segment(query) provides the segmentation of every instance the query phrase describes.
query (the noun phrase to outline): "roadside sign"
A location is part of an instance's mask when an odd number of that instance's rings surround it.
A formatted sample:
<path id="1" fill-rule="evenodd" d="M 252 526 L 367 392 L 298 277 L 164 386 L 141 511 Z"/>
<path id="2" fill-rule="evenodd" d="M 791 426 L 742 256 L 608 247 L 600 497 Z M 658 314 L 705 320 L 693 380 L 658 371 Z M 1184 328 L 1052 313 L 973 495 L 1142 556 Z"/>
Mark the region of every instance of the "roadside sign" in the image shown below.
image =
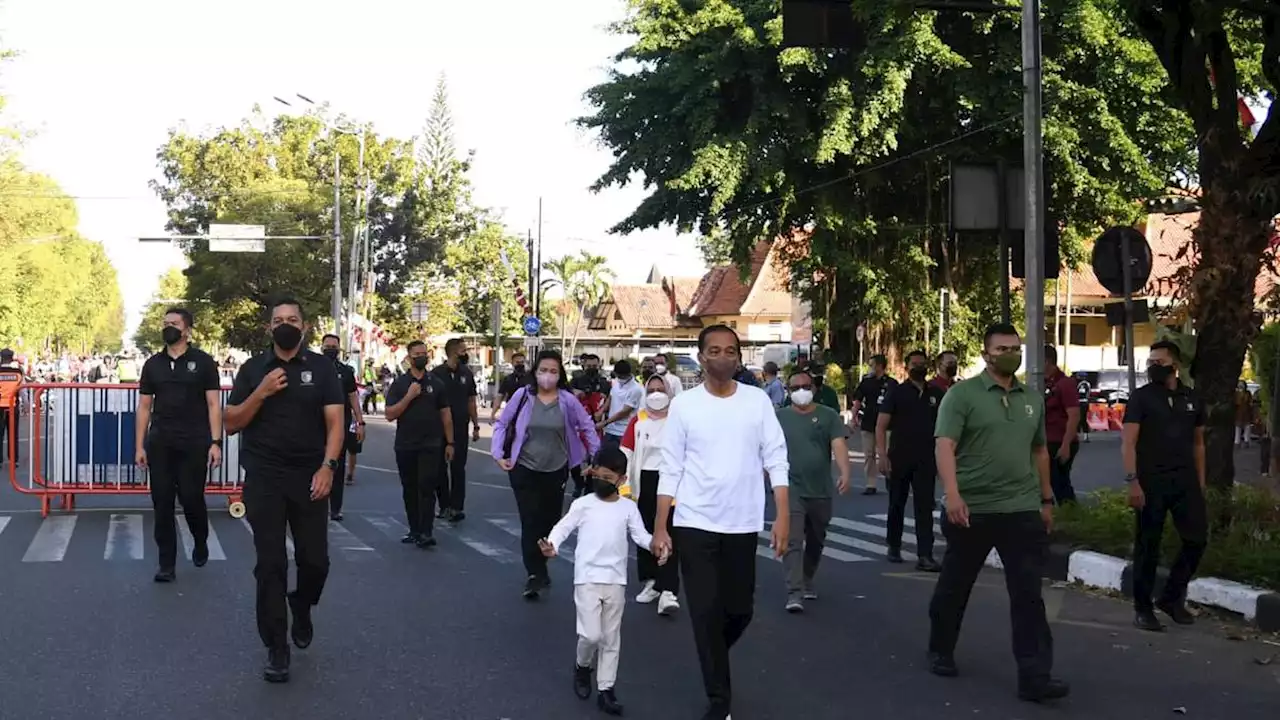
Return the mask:
<path id="1" fill-rule="evenodd" d="M 429 307 L 428 303 L 422 302 L 414 302 L 412 305 L 412 319 L 414 322 L 421 323 L 428 321 L 429 317 Z"/>
<path id="2" fill-rule="evenodd" d="M 530 336 L 535 336 L 539 334 L 541 327 L 541 321 L 535 316 L 529 316 L 524 318 L 522 326 L 525 333 Z"/>
<path id="3" fill-rule="evenodd" d="M 1132 227 L 1119 226 L 1108 229 L 1095 242 L 1092 252 L 1092 268 L 1101 285 L 1115 295 L 1124 295 L 1126 291 L 1124 284 L 1123 269 L 1127 261 L 1131 272 L 1129 293 L 1141 293 L 1149 279 L 1152 268 L 1152 251 L 1144 235 Z M 1124 247 L 1127 239 L 1128 257 L 1124 258 Z"/>
<path id="4" fill-rule="evenodd" d="M 523 340 L 524 347 L 529 348 L 536 348 L 541 346 L 541 338 L 536 336 L 526 336 Z"/>
<path id="5" fill-rule="evenodd" d="M 260 253 L 265 252 L 265 225 L 210 224 L 208 230 L 208 240 L 210 252 L 222 252 L 241 253 L 245 252 Z"/>

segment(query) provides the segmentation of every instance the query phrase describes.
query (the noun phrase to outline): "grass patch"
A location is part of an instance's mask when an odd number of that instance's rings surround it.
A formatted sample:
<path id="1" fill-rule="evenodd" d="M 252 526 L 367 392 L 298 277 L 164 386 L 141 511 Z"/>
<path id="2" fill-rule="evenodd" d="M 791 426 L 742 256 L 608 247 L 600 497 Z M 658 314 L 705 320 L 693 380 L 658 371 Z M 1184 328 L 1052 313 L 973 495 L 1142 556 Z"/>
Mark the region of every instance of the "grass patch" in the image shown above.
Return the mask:
<path id="1" fill-rule="evenodd" d="M 1218 577 L 1280 592 L 1280 499 L 1266 490 L 1240 485 L 1229 492 L 1211 491 L 1207 499 L 1211 529 L 1209 543 L 1197 573 L 1197 577 Z M 1133 510 L 1127 506 L 1127 496 L 1121 491 L 1107 489 L 1088 494 L 1080 503 L 1058 508 L 1055 521 L 1055 541 L 1064 542 L 1074 547 L 1131 559 L 1136 523 Z M 1162 565 L 1167 567 L 1176 555 L 1180 542 L 1171 520 L 1167 520 L 1163 536 Z"/>

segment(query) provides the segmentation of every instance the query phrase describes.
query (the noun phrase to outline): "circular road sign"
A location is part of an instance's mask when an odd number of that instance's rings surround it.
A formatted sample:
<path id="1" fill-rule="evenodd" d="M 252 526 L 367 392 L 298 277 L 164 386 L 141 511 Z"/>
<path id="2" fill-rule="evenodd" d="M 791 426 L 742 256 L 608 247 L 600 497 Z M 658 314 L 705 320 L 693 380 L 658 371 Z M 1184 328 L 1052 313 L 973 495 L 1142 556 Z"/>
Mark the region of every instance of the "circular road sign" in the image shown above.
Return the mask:
<path id="1" fill-rule="evenodd" d="M 540 332 L 541 326 L 541 322 L 536 316 L 527 316 L 523 321 L 522 327 L 527 336 L 536 336 Z"/>
<path id="2" fill-rule="evenodd" d="M 1123 271 L 1124 263 L 1129 262 L 1131 275 L 1131 293 L 1139 292 L 1147 285 L 1152 269 L 1152 251 L 1144 235 L 1132 227 L 1120 227 L 1109 228 L 1095 242 L 1092 252 L 1092 268 L 1099 282 L 1109 291 L 1115 295 L 1124 294 Z M 1123 255 L 1123 245 L 1127 235 L 1129 251 L 1127 259 Z"/>

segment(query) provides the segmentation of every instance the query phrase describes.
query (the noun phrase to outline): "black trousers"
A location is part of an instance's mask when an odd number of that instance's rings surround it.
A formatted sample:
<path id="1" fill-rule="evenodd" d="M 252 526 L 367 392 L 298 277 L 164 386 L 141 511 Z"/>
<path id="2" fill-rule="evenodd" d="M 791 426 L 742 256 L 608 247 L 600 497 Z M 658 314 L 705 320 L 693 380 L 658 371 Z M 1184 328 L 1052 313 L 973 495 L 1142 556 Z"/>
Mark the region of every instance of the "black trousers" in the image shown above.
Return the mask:
<path id="1" fill-rule="evenodd" d="M 521 526 L 521 548 L 524 565 L 528 575 L 544 579 L 548 577 L 547 562 L 538 545 L 538 541 L 546 537 L 562 516 L 564 491 L 568 475 L 567 467 L 551 472 L 534 471 L 517 464 L 509 473 L 509 481 L 514 493 Z"/>
<path id="2" fill-rule="evenodd" d="M 1018 667 L 1019 683 L 1036 684 L 1048 680 L 1052 669 L 1053 643 L 1042 596 L 1042 572 L 1048 545 L 1048 536 L 1039 512 L 970 515 L 970 526 L 966 528 L 954 525 L 944 518 L 941 526 L 948 543 L 930 606 L 931 625 L 929 650 L 947 656 L 954 653 L 971 590 L 992 547 L 997 550 L 1004 566 L 1004 576 L 1010 602 L 1013 650 Z"/>
<path id="3" fill-rule="evenodd" d="M 334 472 L 332 486 L 328 500 L 328 507 L 331 515 L 336 515 L 342 512 L 345 492 L 345 483 L 347 471 L 347 454 L 345 446 L 337 458 L 338 466 Z"/>
<path id="4" fill-rule="evenodd" d="M 729 650 L 740 639 L 752 620 L 754 600 L 757 539 L 756 534 L 721 534 L 685 527 L 675 527 L 673 545 L 679 549 L 679 560 L 684 582 L 687 601 L 706 694 L 715 708 L 728 711 L 731 699 L 731 681 Z"/>
<path id="5" fill-rule="evenodd" d="M 889 504 L 886 541 L 889 548 L 900 550 L 905 522 L 905 512 L 909 493 L 913 500 L 917 555 L 922 558 L 932 557 L 934 541 L 933 520 L 936 486 L 936 470 L 933 462 L 919 462 L 912 464 L 901 461 L 892 462 L 888 480 Z"/>
<path id="6" fill-rule="evenodd" d="M 248 520 L 253 531 L 257 560 L 254 571 L 257 584 L 257 624 L 261 640 L 268 648 L 287 646 L 288 614 L 288 560 L 285 541 L 286 526 L 294 540 L 297 580 L 294 595 L 297 602 L 315 606 L 320 598 L 329 572 L 327 500 L 310 500 L 311 480 L 320 463 L 316 467 L 276 468 L 256 468 L 245 473 L 244 496 Z"/>
<path id="7" fill-rule="evenodd" d="M 669 591 L 675 594 L 679 593 L 678 548 L 673 548 L 672 555 L 665 565 L 658 565 L 657 558 L 645 548 L 637 548 L 637 572 L 640 582 L 655 581 L 654 589 L 659 592 Z M 659 479 L 659 471 L 642 471 L 640 479 L 640 491 L 636 501 L 646 530 L 652 533 L 656 524 L 657 501 L 657 490 Z M 674 534 L 673 512 L 668 515 L 667 527 L 669 533 Z"/>
<path id="8" fill-rule="evenodd" d="M 1150 611 L 1153 607 L 1152 599 L 1160 557 L 1161 541 L 1166 515 L 1172 516 L 1173 522 L 1181 540 L 1181 548 L 1171 568 L 1161 595 L 1162 600 L 1177 602 L 1184 600 L 1187 587 L 1204 553 L 1207 542 L 1207 515 L 1204 495 L 1193 471 L 1179 478 L 1141 480 L 1146 502 L 1143 509 L 1134 511 L 1136 519 L 1133 576 L 1135 608 L 1139 611 Z"/>
<path id="9" fill-rule="evenodd" d="M 469 451 L 469 437 L 466 424 L 460 427 L 455 424 L 454 431 L 455 451 L 453 461 L 445 461 L 442 452 L 438 460 L 440 467 L 440 480 L 437 485 L 436 494 L 440 509 L 460 512 L 464 510 L 466 495 L 466 468 Z"/>
<path id="10" fill-rule="evenodd" d="M 1050 457 L 1050 470 L 1051 486 L 1056 500 L 1059 505 L 1068 502 L 1076 502 L 1076 495 L 1071 480 L 1071 469 L 1079 450 L 1079 440 L 1071 444 L 1070 456 L 1066 462 L 1062 462 L 1057 459 L 1057 455 L 1063 443 L 1048 443 L 1048 450 Z"/>
<path id="11" fill-rule="evenodd" d="M 180 501 L 196 547 L 205 547 L 208 536 L 208 516 L 204 493 L 208 469 L 208 446 L 203 444 L 185 447 L 163 442 L 148 442 L 147 452 L 150 471 L 150 491 L 155 517 L 154 538 L 158 549 L 159 567 L 173 570 L 177 557 L 177 535 L 175 511 L 175 499 Z"/>
<path id="12" fill-rule="evenodd" d="M 0 457 L 11 459 L 15 465 L 20 461 L 20 454 L 21 444 L 18 429 L 21 419 L 19 415 L 10 408 L 0 408 L 0 435 L 3 439 L 3 449 L 0 453 Z"/>
<path id="13" fill-rule="evenodd" d="M 433 532 L 436 496 L 439 485 L 443 484 L 444 478 L 441 474 L 444 453 L 442 447 L 412 450 L 397 450 L 395 456 L 402 487 L 402 495 L 410 534 L 430 537 Z"/>

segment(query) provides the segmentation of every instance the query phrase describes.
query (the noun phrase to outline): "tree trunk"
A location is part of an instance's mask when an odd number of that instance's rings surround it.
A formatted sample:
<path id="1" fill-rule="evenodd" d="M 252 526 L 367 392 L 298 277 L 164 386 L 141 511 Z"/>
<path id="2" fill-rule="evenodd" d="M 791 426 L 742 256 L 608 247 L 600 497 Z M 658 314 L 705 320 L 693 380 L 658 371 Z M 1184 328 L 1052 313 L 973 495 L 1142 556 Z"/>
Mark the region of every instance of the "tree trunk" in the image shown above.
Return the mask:
<path id="1" fill-rule="evenodd" d="M 1229 490 L 1234 481 L 1234 394 L 1242 369 L 1245 355 L 1259 328 L 1255 308 L 1255 284 L 1260 268 L 1260 258 L 1269 238 L 1268 224 L 1249 216 L 1246 202 L 1241 201 L 1242 193 L 1216 183 L 1202 198 L 1202 209 L 1195 237 L 1200 256 L 1191 281 L 1191 311 L 1198 337 L 1194 369 L 1196 388 L 1207 411 L 1206 444 L 1206 477 L 1210 486 Z"/>

